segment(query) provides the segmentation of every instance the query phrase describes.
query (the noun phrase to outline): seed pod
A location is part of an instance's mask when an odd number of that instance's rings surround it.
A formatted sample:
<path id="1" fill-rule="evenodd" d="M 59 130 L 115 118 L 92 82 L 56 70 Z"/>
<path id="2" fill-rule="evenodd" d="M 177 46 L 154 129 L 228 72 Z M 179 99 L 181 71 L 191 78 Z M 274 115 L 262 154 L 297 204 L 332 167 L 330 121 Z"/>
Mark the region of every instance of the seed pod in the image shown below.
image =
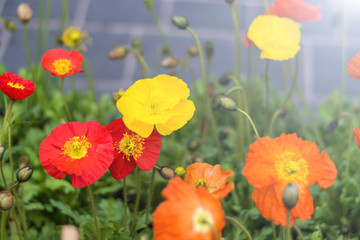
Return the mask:
<path id="1" fill-rule="evenodd" d="M 17 8 L 17 14 L 18 18 L 23 24 L 27 24 L 32 18 L 33 14 L 33 12 L 29 5 L 30 4 L 25 3 L 21 3 Z"/>
<path id="2" fill-rule="evenodd" d="M 108 54 L 108 58 L 111 60 L 114 60 L 123 59 L 127 57 L 129 53 L 129 48 L 127 46 L 123 45 L 121 46 L 115 47 L 115 48 L 111 50 Z"/>
<path id="3" fill-rule="evenodd" d="M 189 24 L 186 18 L 185 18 L 181 16 L 173 16 L 172 19 L 172 23 L 179 29 L 186 29 L 189 25 Z"/>
<path id="4" fill-rule="evenodd" d="M 27 166 L 26 167 L 19 169 L 16 175 L 17 181 L 20 182 L 24 182 L 28 181 L 31 177 L 33 172 L 33 169 L 31 167 Z"/>
<path id="5" fill-rule="evenodd" d="M 226 0 L 224 1 L 230 4 L 231 4 L 235 1 L 233 0 Z"/>
<path id="6" fill-rule="evenodd" d="M 234 80 L 235 76 L 231 73 L 226 73 L 228 74 L 224 74 L 219 80 L 220 85 L 226 86 L 227 85 L 232 81 L 233 78 Z"/>
<path id="7" fill-rule="evenodd" d="M 5 211 L 9 210 L 12 206 L 14 201 L 14 197 L 10 192 L 6 191 L 2 191 L 1 193 L 0 191 L 0 209 L 4 211 Z"/>
<path id="8" fill-rule="evenodd" d="M 153 7 L 153 1 L 151 0 L 144 0 L 144 1 L 145 6 L 149 9 L 152 9 Z"/>
<path id="9" fill-rule="evenodd" d="M 162 62 L 161 61 L 161 66 L 164 68 L 171 69 L 176 67 L 180 64 L 180 60 L 174 56 L 170 56 L 165 58 L 164 58 Z"/>
<path id="10" fill-rule="evenodd" d="M 164 178 L 168 180 L 169 180 L 175 177 L 175 173 L 174 170 L 170 169 L 172 168 L 166 167 L 161 167 L 161 169 L 159 171 L 160 175 Z"/>
<path id="11" fill-rule="evenodd" d="M 299 192 L 297 185 L 294 183 L 289 183 L 285 188 L 283 192 L 282 199 L 283 202 L 286 207 L 290 210 L 295 206 L 298 200 Z"/>

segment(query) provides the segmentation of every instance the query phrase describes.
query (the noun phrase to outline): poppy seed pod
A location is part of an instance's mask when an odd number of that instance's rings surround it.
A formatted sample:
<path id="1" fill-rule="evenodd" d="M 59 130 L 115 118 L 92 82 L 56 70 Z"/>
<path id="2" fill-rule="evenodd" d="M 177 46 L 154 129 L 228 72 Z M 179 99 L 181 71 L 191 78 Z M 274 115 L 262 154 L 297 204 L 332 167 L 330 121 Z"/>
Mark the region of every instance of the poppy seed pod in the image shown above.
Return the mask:
<path id="1" fill-rule="evenodd" d="M 283 192 L 282 200 L 287 209 L 291 210 L 296 204 L 298 200 L 299 195 L 299 191 L 297 185 L 293 183 L 289 183 L 285 188 Z"/>
<path id="2" fill-rule="evenodd" d="M 175 173 L 174 170 L 170 169 L 172 168 L 166 167 L 161 167 L 161 169 L 159 171 L 160 175 L 164 178 L 168 180 L 169 180 L 175 177 Z"/>
<path id="3" fill-rule="evenodd" d="M 4 211 L 5 211 L 9 210 L 12 206 L 14 201 L 14 197 L 10 192 L 6 191 L 2 191 L 1 193 L 0 191 L 0 209 Z"/>
<path id="4" fill-rule="evenodd" d="M 108 57 L 110 60 L 114 60 L 123 59 L 127 57 L 129 53 L 129 48 L 127 46 L 123 45 L 121 46 L 119 46 L 113 49 L 108 53 Z"/>
<path id="5" fill-rule="evenodd" d="M 18 18 L 23 24 L 27 24 L 32 18 L 33 14 L 33 12 L 29 5 L 30 4 L 25 3 L 21 3 L 17 8 L 17 14 Z"/>
<path id="6" fill-rule="evenodd" d="M 17 181 L 20 182 L 24 182 L 28 181 L 31 177 L 33 172 L 33 169 L 31 167 L 27 166 L 26 167 L 19 169 L 16 175 Z"/>
<path id="7" fill-rule="evenodd" d="M 219 80 L 220 85 L 226 86 L 227 85 L 234 79 L 235 79 L 235 76 L 231 73 L 226 73 L 228 74 L 224 74 Z"/>
<path id="8" fill-rule="evenodd" d="M 172 23 L 179 29 L 186 29 L 189 25 L 189 24 L 186 18 L 185 18 L 181 16 L 173 16 L 172 19 Z"/>

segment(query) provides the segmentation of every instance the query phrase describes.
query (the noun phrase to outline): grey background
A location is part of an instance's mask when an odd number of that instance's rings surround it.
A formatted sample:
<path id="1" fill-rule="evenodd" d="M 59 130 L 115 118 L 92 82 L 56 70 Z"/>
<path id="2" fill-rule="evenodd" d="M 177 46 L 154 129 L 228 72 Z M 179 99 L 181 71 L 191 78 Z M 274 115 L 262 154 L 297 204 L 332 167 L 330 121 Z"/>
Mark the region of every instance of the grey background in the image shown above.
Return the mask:
<path id="1" fill-rule="evenodd" d="M 142 78 L 140 69 L 134 57 L 130 56 L 120 61 L 110 61 L 107 57 L 108 52 L 118 45 L 130 45 L 133 38 L 141 39 L 143 43 L 143 54 L 153 70 L 156 52 L 163 44 L 161 38 L 149 12 L 144 5 L 142 0 L 69 0 L 69 9 L 70 25 L 78 25 L 91 36 L 93 42 L 84 55 L 89 59 L 93 68 L 99 93 L 110 93 L 120 88 L 126 88 L 136 80 Z M 347 43 L 345 59 L 347 63 L 356 53 L 360 52 L 360 1 L 312 0 L 305 1 L 312 5 L 322 5 L 321 11 L 323 15 L 322 20 L 311 23 L 301 23 L 302 43 L 299 55 L 300 61 L 300 81 L 307 98 L 314 107 L 322 101 L 335 89 L 340 89 L 343 35 L 344 12 L 346 12 L 347 33 L 345 39 Z M 234 69 L 235 60 L 235 45 L 233 24 L 229 7 L 224 0 L 154 0 L 155 7 L 167 36 L 177 57 L 184 58 L 187 47 L 196 43 L 188 32 L 179 30 L 173 26 L 170 20 L 173 15 L 178 15 L 186 17 L 194 31 L 198 33 L 201 42 L 213 41 L 215 49 L 215 54 L 212 64 L 211 74 L 219 76 Z M 17 27 L 16 33 L 8 33 L 1 24 L 0 31 L 0 61 L 4 62 L 9 71 L 17 72 L 18 68 L 26 66 L 22 37 L 22 26 L 16 16 L 16 9 L 19 3 L 28 2 L 34 12 L 34 18 L 29 24 L 29 39 L 33 60 L 35 55 L 37 36 L 39 1 L 35 0 L 24 1 L 16 0 L 0 0 L 0 15 L 5 18 L 14 20 Z M 239 0 L 237 6 L 242 36 L 253 19 L 264 11 L 263 0 Z M 61 13 L 61 0 L 53 0 L 50 24 L 50 44 L 54 42 L 54 38 Z M 281 91 L 282 85 L 279 62 L 271 61 L 270 66 L 270 80 L 275 87 Z M 360 82 L 353 79 L 346 74 L 346 95 L 355 98 L 360 88 Z M 76 78 L 78 88 L 84 90 L 87 86 L 84 77 L 78 74 Z M 201 78 L 199 59 L 195 58 L 189 62 L 196 70 L 198 78 Z M 247 57 L 246 50 L 243 46 L 242 53 L 242 70 L 245 75 L 247 68 L 246 63 Z M 260 60 L 260 74 L 264 73 L 265 60 Z M 184 80 L 189 82 L 189 75 L 185 75 Z M 167 69 L 162 69 L 161 73 L 166 73 Z M 344 6 L 347 1 L 348 7 Z"/>

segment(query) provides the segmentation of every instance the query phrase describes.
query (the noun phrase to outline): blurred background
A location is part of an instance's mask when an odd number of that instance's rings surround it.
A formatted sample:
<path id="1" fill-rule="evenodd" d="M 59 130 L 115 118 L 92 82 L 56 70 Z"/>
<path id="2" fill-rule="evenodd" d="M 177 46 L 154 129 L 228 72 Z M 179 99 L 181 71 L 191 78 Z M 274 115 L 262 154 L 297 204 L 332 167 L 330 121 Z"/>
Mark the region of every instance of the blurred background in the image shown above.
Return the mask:
<path id="1" fill-rule="evenodd" d="M 70 0 L 68 3 L 69 25 L 80 26 L 92 39 L 92 44 L 87 46 L 88 50 L 84 53 L 91 63 L 94 72 L 98 94 L 111 93 L 121 88 L 127 88 L 135 81 L 142 78 L 141 71 L 133 55 L 129 55 L 126 59 L 115 61 L 108 60 L 108 52 L 118 45 L 131 45 L 132 39 L 141 39 L 143 46 L 143 54 L 150 67 L 154 70 L 154 59 L 159 48 L 163 46 L 163 42 L 150 13 L 142 0 Z M 315 106 L 323 101 L 335 89 L 341 89 L 341 77 L 346 78 L 346 95 L 355 99 L 360 89 L 360 82 L 349 77 L 346 72 L 346 64 L 356 53 L 360 52 L 360 35 L 359 31 L 360 13 L 360 0 L 346 0 L 342 1 L 330 0 L 305 0 L 309 5 L 321 5 L 322 19 L 315 22 L 301 24 L 302 38 L 301 50 L 298 54 L 300 67 L 299 80 L 307 98 L 311 105 Z M 233 23 L 229 6 L 224 0 L 153 0 L 155 9 L 176 56 L 181 60 L 185 57 L 187 48 L 196 43 L 188 31 L 178 29 L 171 24 L 171 17 L 175 15 L 183 16 L 187 18 L 191 27 L 198 35 L 202 44 L 209 40 L 213 43 L 215 52 L 210 71 L 213 76 L 220 76 L 233 70 L 235 65 L 235 43 Z M 29 41 L 32 59 L 35 60 L 37 37 L 39 24 L 45 25 L 38 20 L 39 13 L 45 14 L 46 7 L 51 8 L 49 27 L 49 48 L 55 47 L 59 36 L 58 30 L 59 20 L 62 14 L 64 0 L 31 0 L 27 1 L 13 0 L 0 0 L 0 16 L 5 19 L 14 20 L 17 30 L 14 34 L 6 30 L 2 24 L 0 28 L 0 61 L 4 63 L 8 71 L 17 72 L 19 68 L 26 67 L 26 62 L 24 50 L 22 25 L 16 15 L 16 7 L 23 2 L 28 3 L 34 12 L 33 20 L 28 24 L 29 34 Z M 245 35 L 247 29 L 254 18 L 264 12 L 264 0 L 238 0 L 237 5 L 241 34 Z M 280 64 L 276 61 L 270 61 L 270 81 L 277 90 L 283 91 L 281 77 Z M 242 54 L 242 72 L 246 77 L 248 56 L 248 50 L 243 45 Z M 76 74 L 76 87 L 80 89 L 86 89 L 87 85 L 83 74 Z M 189 63 L 194 67 L 199 79 L 201 79 L 199 59 L 194 57 Z M 259 75 L 263 75 L 265 71 L 265 60 L 261 59 L 259 63 Z M 186 73 L 183 79 L 189 83 L 190 74 Z M 162 68 L 160 73 L 168 73 L 167 69 Z M 259 53 L 255 51 L 253 58 L 257 58 Z M 269 0 L 269 5 L 274 2 Z"/>

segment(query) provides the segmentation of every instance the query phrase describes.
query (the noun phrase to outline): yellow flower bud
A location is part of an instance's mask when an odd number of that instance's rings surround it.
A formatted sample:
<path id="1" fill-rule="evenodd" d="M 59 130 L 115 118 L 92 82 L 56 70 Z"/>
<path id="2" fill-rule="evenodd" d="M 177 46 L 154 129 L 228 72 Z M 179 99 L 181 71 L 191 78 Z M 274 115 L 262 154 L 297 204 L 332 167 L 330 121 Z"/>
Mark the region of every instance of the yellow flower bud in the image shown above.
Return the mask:
<path id="1" fill-rule="evenodd" d="M 181 177 L 185 175 L 186 172 L 184 168 L 182 167 L 179 167 L 175 168 L 175 174 Z"/>

